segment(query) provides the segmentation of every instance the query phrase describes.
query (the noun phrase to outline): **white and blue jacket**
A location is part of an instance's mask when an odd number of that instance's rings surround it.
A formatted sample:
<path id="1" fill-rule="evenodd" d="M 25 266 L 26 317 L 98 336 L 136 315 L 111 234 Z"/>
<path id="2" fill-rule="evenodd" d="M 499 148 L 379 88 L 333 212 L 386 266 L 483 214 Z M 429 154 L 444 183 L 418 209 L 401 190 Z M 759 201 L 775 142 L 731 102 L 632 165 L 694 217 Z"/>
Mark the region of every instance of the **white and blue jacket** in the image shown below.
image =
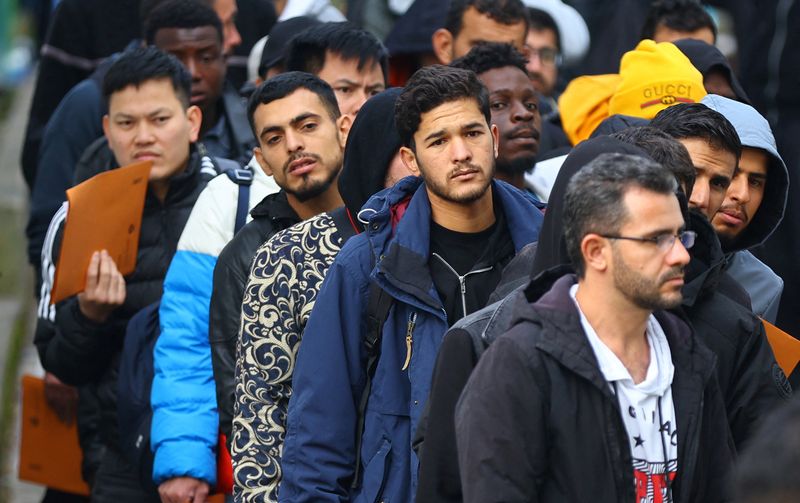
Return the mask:
<path id="1" fill-rule="evenodd" d="M 199 196 L 179 241 L 177 251 L 167 271 L 159 313 L 161 332 L 154 350 L 154 375 L 151 394 L 153 417 L 151 431 L 151 447 L 154 453 L 153 481 L 157 484 L 174 477 L 187 476 L 206 481 L 213 486 L 216 482 L 216 452 L 219 430 L 217 405 L 208 334 L 208 319 L 214 268 L 220 251 L 233 237 L 239 190 L 239 186 L 224 174 L 213 179 Z M 249 164 L 253 172 L 248 211 L 268 195 L 280 190 L 272 178 L 265 174 L 252 158 Z"/>

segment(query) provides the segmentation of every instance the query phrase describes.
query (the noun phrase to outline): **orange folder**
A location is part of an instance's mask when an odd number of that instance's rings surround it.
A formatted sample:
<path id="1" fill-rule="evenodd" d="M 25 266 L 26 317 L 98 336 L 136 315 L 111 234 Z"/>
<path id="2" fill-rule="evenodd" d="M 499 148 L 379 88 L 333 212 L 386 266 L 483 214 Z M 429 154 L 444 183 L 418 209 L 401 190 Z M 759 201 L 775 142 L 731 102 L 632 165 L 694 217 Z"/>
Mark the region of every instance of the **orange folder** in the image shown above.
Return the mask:
<path id="1" fill-rule="evenodd" d="M 141 222 L 148 179 L 152 161 L 133 164 L 99 174 L 68 190 L 66 194 L 69 205 L 50 303 L 56 303 L 85 290 L 86 273 L 92 254 L 105 248 L 114 260 L 118 269 L 123 276 L 132 273 L 135 268 Z"/>
<path id="2" fill-rule="evenodd" d="M 786 376 L 790 376 L 800 361 L 800 340 L 796 339 L 792 336 L 766 321 L 762 320 L 768 340 L 773 351 L 776 361 L 783 371 Z"/>
<path id="3" fill-rule="evenodd" d="M 78 441 L 76 422 L 69 426 L 62 422 L 46 403 L 44 391 L 44 381 L 40 378 L 25 374 L 22 378 L 22 404 L 21 435 L 18 478 L 70 493 L 85 495 L 89 495 L 89 488 L 83 480 L 80 471 L 82 454 Z"/>

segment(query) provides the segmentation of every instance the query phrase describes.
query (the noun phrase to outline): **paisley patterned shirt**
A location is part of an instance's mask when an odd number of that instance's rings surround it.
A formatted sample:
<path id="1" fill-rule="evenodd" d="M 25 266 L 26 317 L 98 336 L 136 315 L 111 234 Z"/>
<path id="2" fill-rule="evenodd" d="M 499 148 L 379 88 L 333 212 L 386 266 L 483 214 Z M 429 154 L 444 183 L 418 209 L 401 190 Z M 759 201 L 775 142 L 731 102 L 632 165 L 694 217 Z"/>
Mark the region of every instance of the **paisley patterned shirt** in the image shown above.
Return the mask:
<path id="1" fill-rule="evenodd" d="M 278 233 L 257 250 L 243 299 L 240 334 L 237 351 L 232 450 L 235 500 L 245 502 L 278 502 L 277 491 L 281 477 L 280 460 L 285 434 L 285 424 L 296 357 L 303 331 L 326 273 L 342 245 L 342 238 L 332 218 L 327 214 L 321 214 Z"/>

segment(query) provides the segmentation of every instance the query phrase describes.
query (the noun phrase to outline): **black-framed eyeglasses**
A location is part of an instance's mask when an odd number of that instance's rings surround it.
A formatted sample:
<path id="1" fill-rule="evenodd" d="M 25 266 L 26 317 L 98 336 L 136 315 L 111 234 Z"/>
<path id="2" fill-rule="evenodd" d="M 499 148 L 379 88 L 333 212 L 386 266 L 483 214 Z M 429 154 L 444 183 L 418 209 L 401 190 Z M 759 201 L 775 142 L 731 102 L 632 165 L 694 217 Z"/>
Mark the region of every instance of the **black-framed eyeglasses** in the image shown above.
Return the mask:
<path id="1" fill-rule="evenodd" d="M 613 239 L 628 240 L 646 243 L 653 243 L 662 252 L 670 251 L 678 239 L 686 250 L 691 249 L 695 243 L 697 232 L 686 230 L 675 235 L 671 234 L 663 234 L 648 238 L 635 237 L 615 235 L 601 235 L 602 238 Z"/>
<path id="2" fill-rule="evenodd" d="M 555 64 L 560 65 L 562 61 L 562 57 L 558 50 L 553 48 L 547 47 L 536 49 L 525 45 L 524 50 L 525 55 L 529 58 L 536 56 L 539 58 L 542 64 L 551 65 Z"/>

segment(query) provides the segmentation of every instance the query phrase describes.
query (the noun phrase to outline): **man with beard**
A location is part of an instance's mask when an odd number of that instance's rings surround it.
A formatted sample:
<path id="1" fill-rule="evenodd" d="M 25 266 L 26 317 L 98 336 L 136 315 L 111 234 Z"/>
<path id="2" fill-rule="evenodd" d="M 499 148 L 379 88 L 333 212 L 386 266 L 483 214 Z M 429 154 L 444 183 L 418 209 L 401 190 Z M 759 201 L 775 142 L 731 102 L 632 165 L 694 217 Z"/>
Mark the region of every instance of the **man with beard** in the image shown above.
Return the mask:
<path id="1" fill-rule="evenodd" d="M 167 273 L 159 312 L 161 332 L 154 349 L 154 374 L 151 397 L 153 416 L 151 435 L 154 454 L 153 478 L 164 501 L 181 501 L 204 494 L 216 483 L 216 452 L 219 426 L 208 334 L 209 303 L 212 292 L 213 271 L 219 252 L 232 237 L 237 211 L 247 211 L 247 201 L 237 203 L 235 185 L 224 175 L 212 181 L 199 198 L 178 243 L 178 250 Z M 261 169 L 255 172 L 256 177 L 272 176 L 282 191 L 265 196 L 259 204 L 259 212 L 268 214 L 267 237 L 302 220 L 339 206 L 341 201 L 335 181 L 341 169 L 344 141 L 350 118 L 340 114 L 332 88 L 317 77 L 302 72 L 290 72 L 269 79 L 254 92 L 247 108 L 253 133 L 261 145 L 253 151 Z"/>
<path id="2" fill-rule="evenodd" d="M 411 172 L 421 177 L 408 177 L 370 199 L 359 214 L 368 231 L 349 239 L 331 265 L 303 334 L 303 347 L 298 355 L 293 378 L 293 394 L 288 411 L 288 428 L 280 467 L 283 472 L 279 501 L 411 501 L 416 490 L 418 461 L 411 449 L 411 438 L 428 394 L 432 368 L 445 331 L 456 320 L 484 306 L 504 267 L 520 248 L 537 239 L 541 214 L 518 189 L 493 179 L 498 137 L 497 127 L 490 125 L 489 94 L 472 71 L 434 65 L 417 71 L 396 102 L 395 119 L 403 145 L 399 156 Z M 372 303 L 384 295 L 392 302 L 384 320 L 375 320 Z"/>
<path id="3" fill-rule="evenodd" d="M 525 188 L 524 174 L 533 168 L 539 145 L 541 122 L 536 91 L 531 81 L 526 74 L 524 57 L 510 44 L 488 43 L 476 46 L 465 56 L 454 61 L 451 66 L 473 71 L 488 90 L 491 113 L 491 123 L 498 127 L 499 145 L 495 177 L 521 189 Z"/>
<path id="4" fill-rule="evenodd" d="M 777 317 L 784 281 L 748 250 L 760 246 L 766 241 L 782 220 L 788 192 L 789 182 L 787 168 L 778 152 L 769 122 L 751 106 L 721 96 L 707 95 L 702 102 L 710 108 L 724 115 L 733 125 L 742 143 L 742 153 L 721 207 L 712 219 L 712 223 L 727 256 L 726 271 L 748 291 L 755 314 L 773 323 Z"/>
<path id="5" fill-rule="evenodd" d="M 575 275 L 555 273 L 538 277 L 526 288 L 513 294 L 514 324 L 487 349 L 472 374 L 457 406 L 455 420 L 460 475 L 466 502 L 535 501 L 638 501 L 652 497 L 657 501 L 726 501 L 725 476 L 734 458 L 711 351 L 696 340 L 688 323 L 664 310 L 681 305 L 684 272 L 696 234 L 685 230 L 673 175 L 658 164 L 642 157 L 604 153 L 575 175 L 568 185 L 564 207 L 564 232 Z"/>

